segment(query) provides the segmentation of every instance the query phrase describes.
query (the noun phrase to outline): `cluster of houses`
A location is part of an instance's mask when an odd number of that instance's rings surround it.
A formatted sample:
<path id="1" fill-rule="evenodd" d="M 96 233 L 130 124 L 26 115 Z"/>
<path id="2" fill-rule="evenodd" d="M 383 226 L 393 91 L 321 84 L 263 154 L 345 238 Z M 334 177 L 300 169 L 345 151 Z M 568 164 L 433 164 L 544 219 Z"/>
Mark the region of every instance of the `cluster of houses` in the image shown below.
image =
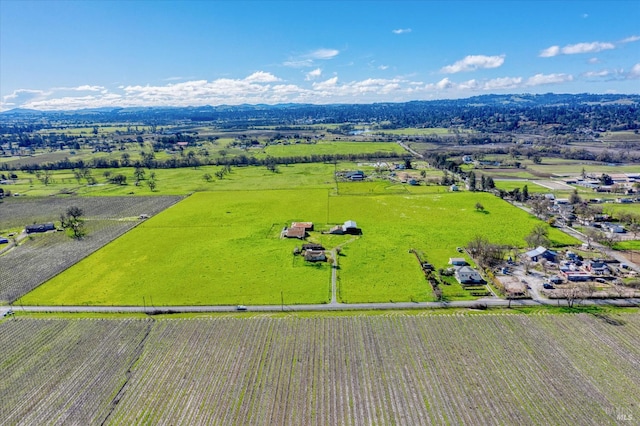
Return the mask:
<path id="1" fill-rule="evenodd" d="M 564 181 L 567 184 L 580 186 L 591 189 L 596 192 L 623 192 L 627 194 L 634 194 L 634 184 L 640 183 L 640 173 L 615 173 L 607 175 L 610 178 L 608 184 L 603 184 L 603 181 L 598 177 L 603 175 L 592 174 L 575 177 L 565 178 Z"/>
<path id="2" fill-rule="evenodd" d="M 551 277 L 550 281 L 555 284 L 560 284 L 566 281 L 572 282 L 589 281 L 595 280 L 604 276 L 612 276 L 612 271 L 608 263 L 600 259 L 594 259 L 584 260 L 575 253 L 568 251 L 565 255 L 565 259 L 558 263 L 559 276 L 555 276 Z M 531 262 L 538 262 L 544 260 L 551 262 L 558 262 L 560 255 L 541 246 L 524 254 Z"/>
<path id="3" fill-rule="evenodd" d="M 314 243 L 304 243 L 301 249 L 296 247 L 293 254 L 301 254 L 306 261 L 314 262 L 323 261 L 327 261 L 326 249 L 321 245 Z M 314 231 L 314 224 L 311 222 L 292 222 L 290 226 L 283 229 L 281 233 L 281 238 L 295 238 L 303 240 L 309 236 L 309 232 Z M 355 221 L 349 220 L 340 225 L 333 226 L 329 231 L 325 231 L 326 234 L 341 235 L 347 234 L 350 235 L 361 235 L 362 231 L 357 225 Z"/>
<path id="4" fill-rule="evenodd" d="M 311 222 L 292 222 L 291 226 L 286 227 L 282 230 L 281 237 L 286 238 L 291 238 L 304 239 L 309 236 L 309 232 L 314 230 L 314 224 Z M 362 235 L 362 230 L 357 225 L 355 221 L 349 220 L 340 225 L 336 225 L 329 229 L 331 230 L 324 232 L 328 234 L 339 235 L 349 234 L 350 235 Z"/>
<path id="5" fill-rule="evenodd" d="M 617 234 L 626 232 L 626 230 L 622 225 L 609 222 L 611 216 L 607 214 L 596 213 L 588 217 L 579 217 L 574 213 L 575 209 L 568 199 L 560 198 L 556 198 L 551 194 L 545 194 L 545 199 L 549 200 L 550 204 L 548 210 L 558 218 L 567 222 L 572 222 L 577 220 L 581 225 L 601 228 L 604 232 L 615 233 Z M 633 203 L 635 199 L 627 198 L 618 198 L 615 202 L 622 203 Z M 598 203 L 602 200 L 595 199 L 587 201 L 590 203 Z"/>

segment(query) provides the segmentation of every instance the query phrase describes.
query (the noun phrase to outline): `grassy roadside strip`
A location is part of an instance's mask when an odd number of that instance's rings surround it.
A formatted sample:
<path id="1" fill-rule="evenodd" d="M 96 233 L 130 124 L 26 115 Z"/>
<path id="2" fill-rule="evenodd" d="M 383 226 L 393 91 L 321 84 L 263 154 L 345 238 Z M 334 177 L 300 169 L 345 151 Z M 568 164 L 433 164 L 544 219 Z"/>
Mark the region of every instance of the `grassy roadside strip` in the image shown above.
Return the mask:
<path id="1" fill-rule="evenodd" d="M 305 312 L 228 312 L 151 314 L 139 313 L 95 313 L 81 312 L 77 313 L 55 312 L 25 312 L 15 308 L 13 317 L 3 318 L 0 322 L 10 321 L 14 318 L 51 319 L 141 319 L 151 317 L 158 320 L 167 319 L 227 318 L 231 317 L 240 318 L 318 318 L 340 317 L 391 316 L 412 316 L 465 315 L 551 315 L 570 314 L 615 315 L 632 314 L 640 312 L 640 307 L 592 306 L 575 306 L 571 308 L 564 306 L 551 306 L 543 305 L 534 307 L 488 307 L 484 309 L 462 308 L 439 308 L 395 310 L 343 310 L 339 311 Z"/>

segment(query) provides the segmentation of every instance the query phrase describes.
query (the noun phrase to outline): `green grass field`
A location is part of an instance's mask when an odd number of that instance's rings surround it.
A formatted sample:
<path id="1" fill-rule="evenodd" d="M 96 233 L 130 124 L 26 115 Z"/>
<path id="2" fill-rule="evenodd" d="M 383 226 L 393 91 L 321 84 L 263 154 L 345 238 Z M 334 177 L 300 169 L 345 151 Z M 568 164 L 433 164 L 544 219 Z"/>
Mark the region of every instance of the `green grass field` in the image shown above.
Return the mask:
<path id="1" fill-rule="evenodd" d="M 366 153 L 395 153 L 400 155 L 406 152 L 398 144 L 389 142 L 358 142 L 346 141 L 342 142 L 330 141 L 318 141 L 317 143 L 311 144 L 307 144 L 271 145 L 267 146 L 261 154 L 255 154 L 259 158 L 267 156 L 278 157 L 300 156 L 321 155 L 344 155 Z"/>
<path id="2" fill-rule="evenodd" d="M 327 189 L 310 189 L 257 191 L 222 191 L 197 193 L 149 220 L 22 298 L 18 303 L 30 304 L 97 305 L 131 305 L 152 304 L 156 306 L 218 304 L 280 304 L 282 296 L 285 304 L 324 303 L 330 298 L 330 264 L 310 264 L 292 255 L 293 248 L 301 244 L 299 240 L 279 239 L 279 231 L 293 220 L 311 221 L 321 228 L 353 219 L 364 232 L 361 236 L 330 236 L 313 232 L 310 240 L 323 243 L 328 249 L 341 245 L 338 291 L 340 301 L 349 303 L 373 301 L 432 301 L 432 295 L 414 255 L 408 252 L 412 248 L 421 251 L 437 267 L 445 267 L 449 257 L 457 257 L 456 247 L 463 246 L 476 235 L 486 235 L 492 242 L 523 246 L 524 238 L 538 221 L 524 212 L 491 195 L 482 193 L 375 193 L 368 195 L 333 195 L 333 190 Z M 574 240 L 554 229 L 550 229 L 551 239 L 558 244 L 572 244 Z M 467 298 L 453 285 L 448 291 L 452 297 Z M 482 202 L 485 213 L 474 211 L 475 202 Z"/>
<path id="3" fill-rule="evenodd" d="M 279 239 L 279 231 L 292 220 L 326 221 L 327 190 L 307 190 L 303 191 L 259 191 L 198 193 L 146 222 L 63 273 L 24 298 L 23 303 L 140 305 L 144 303 L 157 305 L 248 304 L 279 304 L 283 295 L 285 303 L 322 303 L 328 301 L 330 294 L 330 266 L 326 264 L 312 265 L 292 256 L 293 248 L 301 242 Z"/>

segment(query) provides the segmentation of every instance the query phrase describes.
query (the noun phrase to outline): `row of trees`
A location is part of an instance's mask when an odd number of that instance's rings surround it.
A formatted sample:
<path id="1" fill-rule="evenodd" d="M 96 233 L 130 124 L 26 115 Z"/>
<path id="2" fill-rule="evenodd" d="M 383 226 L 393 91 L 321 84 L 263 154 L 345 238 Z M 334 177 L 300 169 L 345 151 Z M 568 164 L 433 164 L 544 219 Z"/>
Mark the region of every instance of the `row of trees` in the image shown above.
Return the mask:
<path id="1" fill-rule="evenodd" d="M 99 168 L 142 167 L 152 169 L 198 167 L 206 165 L 227 166 L 255 166 L 284 165 L 300 163 L 333 163 L 343 161 L 355 162 L 360 161 L 372 161 L 380 159 L 391 159 L 404 160 L 408 155 L 391 152 L 360 153 L 344 154 L 316 154 L 301 156 L 274 157 L 258 158 L 242 154 L 238 156 L 230 157 L 223 156 L 215 158 L 200 157 L 195 154 L 188 154 L 183 157 L 172 157 L 162 160 L 156 159 L 152 152 L 142 154 L 140 159 L 132 161 L 128 154 L 124 153 L 120 159 L 95 158 L 88 161 L 63 159 L 59 161 L 42 164 L 30 164 L 18 166 L 23 172 L 34 173 L 38 171 L 51 170 Z M 17 169 L 5 162 L 0 164 L 0 170 L 8 171 Z"/>

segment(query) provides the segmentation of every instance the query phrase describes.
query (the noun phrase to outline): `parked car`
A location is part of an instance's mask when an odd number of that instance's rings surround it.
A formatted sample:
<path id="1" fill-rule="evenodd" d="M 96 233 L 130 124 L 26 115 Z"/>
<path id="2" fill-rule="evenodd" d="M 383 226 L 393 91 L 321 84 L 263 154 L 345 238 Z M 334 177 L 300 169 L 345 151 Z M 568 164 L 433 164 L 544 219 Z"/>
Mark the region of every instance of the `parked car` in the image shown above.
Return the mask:
<path id="1" fill-rule="evenodd" d="M 247 311 L 247 307 L 244 305 L 238 305 L 236 308 L 237 311 Z"/>
<path id="2" fill-rule="evenodd" d="M 548 283 L 544 283 L 543 286 L 544 289 L 553 289 L 555 288 L 552 284 Z"/>

